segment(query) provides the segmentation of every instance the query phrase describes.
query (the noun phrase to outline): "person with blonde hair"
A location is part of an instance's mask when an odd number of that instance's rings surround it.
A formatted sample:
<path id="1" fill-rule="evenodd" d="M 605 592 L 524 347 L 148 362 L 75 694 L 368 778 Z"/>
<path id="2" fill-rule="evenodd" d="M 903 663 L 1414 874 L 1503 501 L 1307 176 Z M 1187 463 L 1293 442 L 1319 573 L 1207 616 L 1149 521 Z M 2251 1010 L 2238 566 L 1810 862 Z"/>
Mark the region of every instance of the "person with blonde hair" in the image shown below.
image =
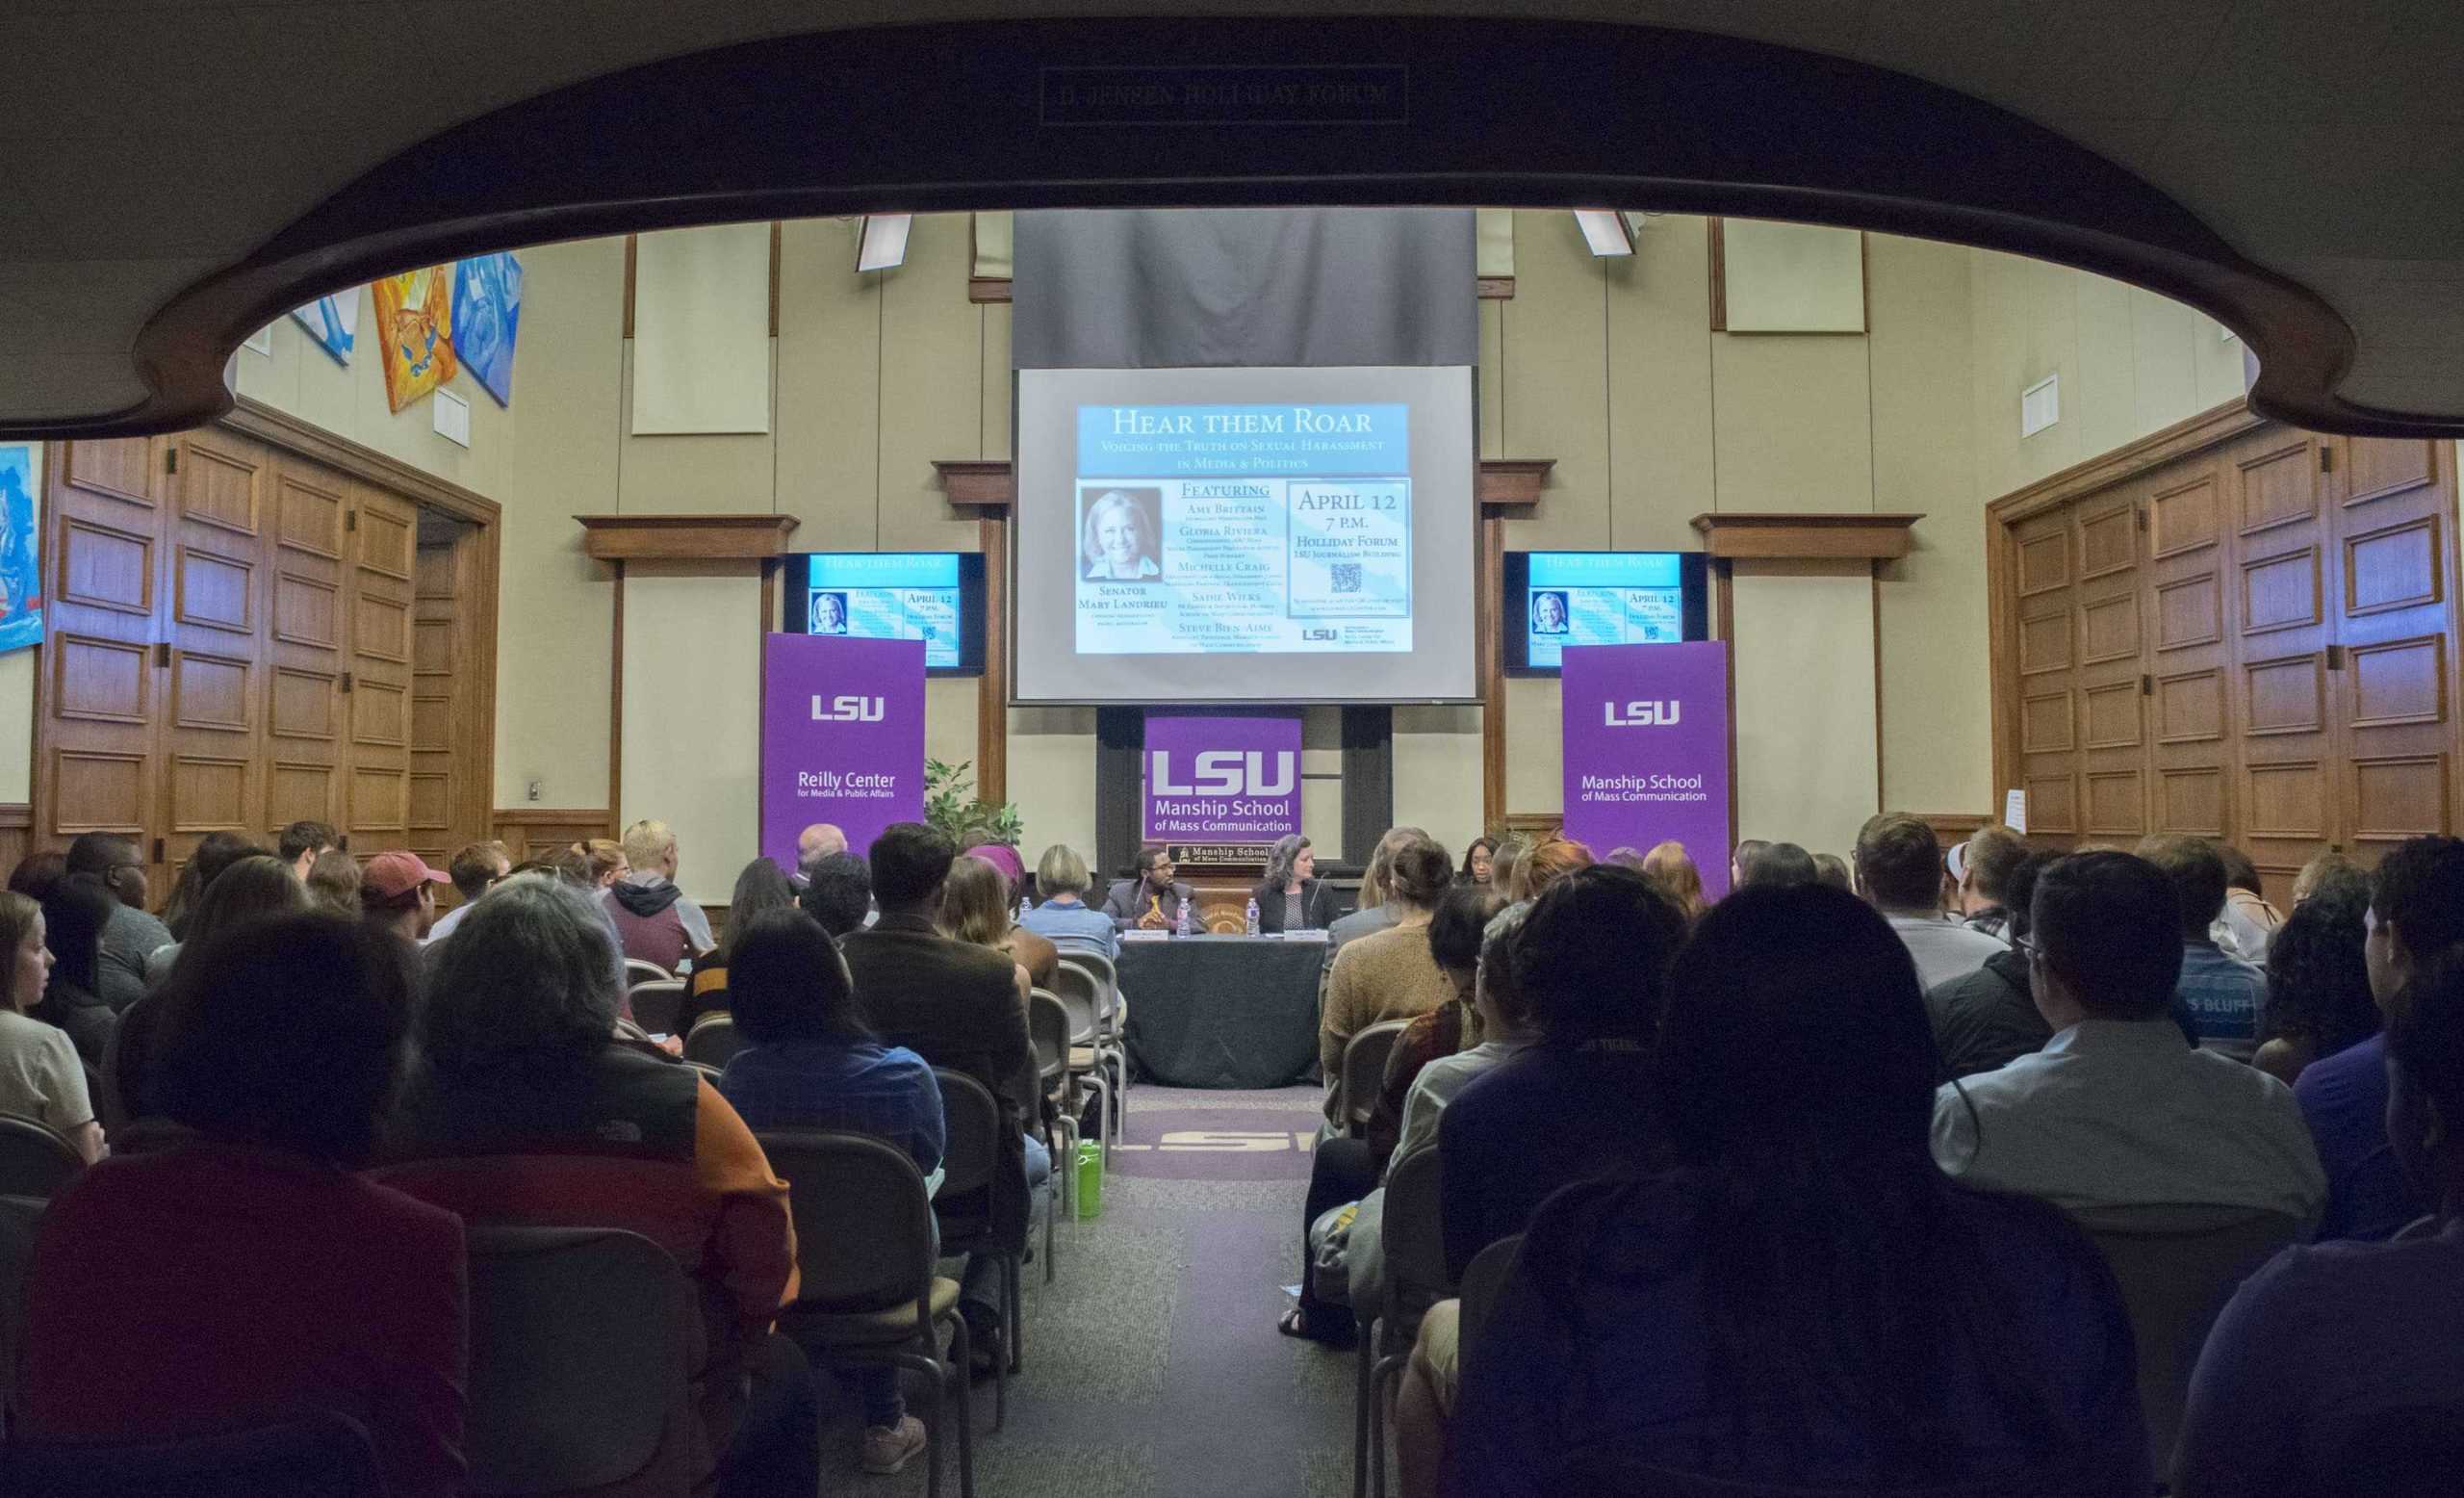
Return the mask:
<path id="1" fill-rule="evenodd" d="M 1424 830 L 1408 825 L 1390 828 L 1374 845 L 1359 885 L 1357 906 L 1353 911 L 1335 919 L 1329 927 L 1322 987 L 1341 948 L 1352 940 L 1393 927 L 1397 923 L 1396 913 L 1386 907 L 1388 880 L 1393 861 L 1399 849 L 1430 839 Z"/>
<path id="2" fill-rule="evenodd" d="M 1085 860 L 1067 844 L 1056 843 L 1046 849 L 1038 863 L 1036 884 L 1044 900 L 1030 910 L 1020 924 L 1052 943 L 1059 950 L 1091 952 L 1116 960 L 1118 954 L 1117 929 L 1110 917 L 1087 905 L 1084 898 L 1092 882 Z"/>
<path id="3" fill-rule="evenodd" d="M 594 889 L 604 890 L 629 871 L 622 843 L 608 839 L 592 839 L 574 843 L 572 851 L 582 859 L 588 884 Z"/>
<path id="4" fill-rule="evenodd" d="M 953 939 L 1007 955 L 1015 967 L 1022 1004 L 1035 986 L 1050 987 L 1059 953 L 1053 942 L 1015 924 L 1009 876 L 990 861 L 970 853 L 955 858 L 942 894 L 940 922 L 943 932 Z"/>
<path id="5" fill-rule="evenodd" d="M 1090 580 L 1139 581 L 1159 577 L 1158 548 L 1147 509 L 1128 493 L 1117 489 L 1102 493 L 1087 508 L 1082 537 L 1083 575 Z"/>
<path id="6" fill-rule="evenodd" d="M 1644 856 L 1641 868 L 1682 911 L 1689 921 L 1699 918 L 1707 907 L 1699 868 L 1681 842 L 1671 839 L 1658 842 Z"/>
<path id="7" fill-rule="evenodd" d="M 1559 836 L 1553 836 L 1526 852 L 1514 862 L 1506 891 L 1509 904 L 1534 900 L 1548 889 L 1581 868 L 1592 866 L 1596 861 L 1585 843 Z"/>
<path id="8" fill-rule="evenodd" d="M 656 819 L 642 819 L 629 826 L 623 839 L 623 858 L 630 870 L 605 888 L 601 897 L 615 923 L 625 958 L 646 961 L 674 972 L 685 959 L 699 959 L 716 946 L 706 915 L 674 882 L 679 864 L 678 839 L 668 825 Z"/>

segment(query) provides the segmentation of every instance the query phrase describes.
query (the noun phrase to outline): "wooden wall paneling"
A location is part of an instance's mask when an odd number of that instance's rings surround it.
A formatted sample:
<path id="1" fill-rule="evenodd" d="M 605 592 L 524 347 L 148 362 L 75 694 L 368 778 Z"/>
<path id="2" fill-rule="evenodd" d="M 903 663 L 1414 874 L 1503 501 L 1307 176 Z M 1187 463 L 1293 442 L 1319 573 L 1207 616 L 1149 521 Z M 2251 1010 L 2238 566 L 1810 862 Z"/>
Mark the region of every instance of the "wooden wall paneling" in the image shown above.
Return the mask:
<path id="1" fill-rule="evenodd" d="M 416 555 L 411 629 L 408 823 L 412 837 L 451 850 L 480 838 L 485 816 L 473 817 L 458 728 L 469 698 L 467 664 L 470 654 L 458 609 L 468 592 L 462 526 L 423 517 Z"/>
<path id="2" fill-rule="evenodd" d="M 134 438 L 55 444 L 47 453 L 43 560 L 50 571 L 47 634 L 38 664 L 32 806 L 25 839 L 29 846 L 58 846 L 88 831 L 110 831 L 143 838 L 152 826 L 160 773 L 161 658 L 167 648 L 158 632 L 157 613 L 167 569 L 161 494 L 167 444 L 161 439 Z"/>
<path id="3" fill-rule="evenodd" d="M 158 657 L 163 700 L 159 814 L 152 823 L 163 843 L 153 873 L 163 891 L 204 835 L 219 831 L 253 837 L 266 818 L 261 756 L 264 662 L 271 611 L 272 493 L 276 488 L 274 456 L 265 446 L 218 427 L 181 433 L 167 442 L 163 491 L 171 608 L 165 632 L 169 649 Z"/>
<path id="4" fill-rule="evenodd" d="M 30 803 L 0 803 L 0 868 L 13 869 L 34 847 L 35 807 Z"/>
<path id="5" fill-rule="evenodd" d="M 275 530 L 270 564 L 270 600 L 266 662 L 266 795 L 262 826 L 269 837 L 295 820 L 318 820 L 341 829 L 349 826 L 343 796 L 347 765 L 344 714 L 345 560 L 350 502 L 345 478 L 321 465 L 288 453 L 278 457 L 273 478 Z"/>
<path id="6" fill-rule="evenodd" d="M 2452 642 L 2456 636 L 2453 446 L 2414 441 L 2339 438 L 2326 483 L 2332 498 L 2334 648 L 2329 654 L 2331 709 L 2340 723 L 2339 762 L 2347 766 L 2338 810 L 2345 846 L 2366 864 L 2407 836 L 2453 833 L 2452 779 L 2457 757 Z"/>
<path id="7" fill-rule="evenodd" d="M 490 816 L 488 836 L 505 841 L 511 861 L 518 864 L 551 853 L 573 843 L 593 839 L 613 839 L 616 834 L 609 812 L 596 809 L 552 809 L 527 807 L 495 809 Z"/>
<path id="8" fill-rule="evenodd" d="M 1007 799 L 1007 766 L 1010 655 L 1009 634 L 1011 581 L 1008 555 L 1010 516 L 1007 511 L 984 514 L 979 521 L 979 546 L 984 555 L 985 604 L 983 626 L 986 632 L 983 672 L 978 682 L 976 775 L 977 792 L 984 800 L 998 803 Z"/>
<path id="9" fill-rule="evenodd" d="M 2271 892 L 2286 892 L 2300 865 L 2339 839 L 2337 735 L 2325 689 L 2329 646 L 2327 575 L 2320 560 L 2328 541 L 2327 449 L 2308 434 L 2270 426 L 2238 439 L 2224 449 L 2219 466 L 2227 516 L 2233 524 L 2236 581 L 2226 610 L 2235 665 L 2232 737 L 2242 762 L 2236 841 L 2250 854 Z"/>
<path id="10" fill-rule="evenodd" d="M 2214 454 L 2200 454 L 2161 471 L 2144 483 L 2143 516 L 2150 555 L 2145 612 L 2150 626 L 2146 709 L 2149 767 L 2149 830 L 2222 839 L 2233 824 L 2234 740 L 2229 718 L 2236 696 L 2221 611 L 2228 547 L 2224 518 L 2226 484 Z"/>
<path id="11" fill-rule="evenodd" d="M 2077 581 L 2071 517 L 2066 510 L 2031 517 L 2009 530 L 2005 551 L 2010 612 L 2003 633 L 2009 665 L 2010 769 L 2004 776 L 2005 787 L 2025 792 L 2029 831 L 2066 847 L 2078 836 L 2078 669 L 2075 632 Z"/>
<path id="12" fill-rule="evenodd" d="M 2075 670 L 2079 821 L 2083 835 L 2094 840 L 2131 844 L 2148 831 L 2148 782 L 2143 703 L 2148 688 L 2144 615 L 2142 604 L 2143 548 L 2138 486 L 2130 486 L 2078 506 L 2074 521 Z"/>
<path id="13" fill-rule="evenodd" d="M 411 618 L 416 583 L 418 512 L 411 504 L 365 484 L 353 483 L 349 491 L 355 522 L 346 528 L 344 712 L 348 758 L 345 807 L 353 848 L 362 855 L 406 847 L 434 864 L 447 857 L 442 829 L 414 829 L 411 824 Z"/>

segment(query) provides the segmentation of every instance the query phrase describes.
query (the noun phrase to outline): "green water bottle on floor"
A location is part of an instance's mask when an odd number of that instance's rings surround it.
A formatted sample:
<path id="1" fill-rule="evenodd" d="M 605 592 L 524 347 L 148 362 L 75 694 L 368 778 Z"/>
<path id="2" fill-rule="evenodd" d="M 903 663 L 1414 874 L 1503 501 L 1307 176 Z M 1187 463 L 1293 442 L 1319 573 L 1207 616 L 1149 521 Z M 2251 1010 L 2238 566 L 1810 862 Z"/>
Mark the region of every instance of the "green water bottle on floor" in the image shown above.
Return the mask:
<path id="1" fill-rule="evenodd" d="M 1081 1221 L 1096 1218 L 1101 1212 L 1104 1169 L 1101 1145 L 1098 1141 L 1081 1140 L 1076 1146 L 1073 1167 L 1076 1173 L 1074 1183 L 1076 1216 Z"/>

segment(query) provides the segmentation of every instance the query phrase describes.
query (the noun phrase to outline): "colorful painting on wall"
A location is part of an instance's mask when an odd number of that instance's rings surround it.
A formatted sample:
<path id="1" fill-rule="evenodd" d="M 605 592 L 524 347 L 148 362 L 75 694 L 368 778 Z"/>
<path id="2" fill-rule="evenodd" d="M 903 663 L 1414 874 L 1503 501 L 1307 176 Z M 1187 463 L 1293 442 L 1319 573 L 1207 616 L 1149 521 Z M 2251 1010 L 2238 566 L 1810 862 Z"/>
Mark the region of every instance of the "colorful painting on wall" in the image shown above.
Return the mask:
<path id="1" fill-rule="evenodd" d="M 514 254 L 506 252 L 460 260 L 454 269 L 451 307 L 451 339 L 454 355 L 501 407 L 510 404 L 514 357 L 521 308 L 522 269 Z"/>
<path id="2" fill-rule="evenodd" d="M 380 279 L 372 284 L 389 408 L 397 413 L 449 380 L 458 369 L 451 342 L 451 271 L 443 265 Z"/>
<path id="3" fill-rule="evenodd" d="M 37 497 L 39 490 L 39 447 L 26 444 L 0 445 L 0 653 L 38 645 L 43 637 L 43 615 L 38 536 Z"/>
<path id="4" fill-rule="evenodd" d="M 360 292 L 357 286 L 323 297 L 293 310 L 292 316 L 337 363 L 347 366 L 354 348 Z"/>

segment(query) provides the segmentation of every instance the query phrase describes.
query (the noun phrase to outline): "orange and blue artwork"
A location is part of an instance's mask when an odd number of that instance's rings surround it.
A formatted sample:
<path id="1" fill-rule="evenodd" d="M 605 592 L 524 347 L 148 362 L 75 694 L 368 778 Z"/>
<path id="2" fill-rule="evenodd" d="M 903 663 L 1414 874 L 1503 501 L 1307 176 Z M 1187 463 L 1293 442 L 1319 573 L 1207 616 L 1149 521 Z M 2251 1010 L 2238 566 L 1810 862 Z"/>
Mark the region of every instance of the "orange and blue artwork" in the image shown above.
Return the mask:
<path id="1" fill-rule="evenodd" d="M 378 279 L 372 285 L 389 407 L 397 413 L 451 378 L 458 369 L 451 342 L 451 268 L 437 266 Z"/>

